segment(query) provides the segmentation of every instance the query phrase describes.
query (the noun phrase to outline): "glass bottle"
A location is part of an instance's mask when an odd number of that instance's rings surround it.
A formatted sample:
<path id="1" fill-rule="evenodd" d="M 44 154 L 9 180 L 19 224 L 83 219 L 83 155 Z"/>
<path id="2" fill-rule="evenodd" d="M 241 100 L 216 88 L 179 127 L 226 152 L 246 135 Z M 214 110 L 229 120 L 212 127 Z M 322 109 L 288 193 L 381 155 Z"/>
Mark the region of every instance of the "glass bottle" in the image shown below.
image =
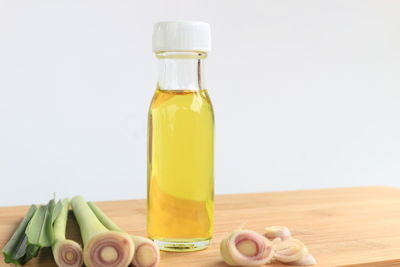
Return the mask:
<path id="1" fill-rule="evenodd" d="M 210 48 L 210 32 L 208 23 L 187 21 L 176 21 L 156 23 L 153 38 L 153 49 L 159 61 L 159 74 L 157 87 L 150 106 L 148 122 L 148 197 L 147 226 L 148 236 L 153 239 L 162 250 L 177 251 L 190 251 L 204 249 L 208 247 L 213 231 L 214 207 L 214 118 L 212 105 L 204 83 L 204 61 Z"/>

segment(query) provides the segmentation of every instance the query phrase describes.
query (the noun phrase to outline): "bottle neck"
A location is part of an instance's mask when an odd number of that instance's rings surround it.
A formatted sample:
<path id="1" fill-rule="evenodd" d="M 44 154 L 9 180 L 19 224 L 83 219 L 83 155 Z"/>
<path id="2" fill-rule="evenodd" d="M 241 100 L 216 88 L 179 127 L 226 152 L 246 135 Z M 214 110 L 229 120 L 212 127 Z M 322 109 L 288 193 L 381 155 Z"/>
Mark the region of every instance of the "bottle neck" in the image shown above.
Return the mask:
<path id="1" fill-rule="evenodd" d="M 159 60 L 158 88 L 164 90 L 200 90 L 205 89 L 204 76 L 204 60 L 208 55 L 204 52 L 196 52 L 157 52 L 156 55 Z"/>

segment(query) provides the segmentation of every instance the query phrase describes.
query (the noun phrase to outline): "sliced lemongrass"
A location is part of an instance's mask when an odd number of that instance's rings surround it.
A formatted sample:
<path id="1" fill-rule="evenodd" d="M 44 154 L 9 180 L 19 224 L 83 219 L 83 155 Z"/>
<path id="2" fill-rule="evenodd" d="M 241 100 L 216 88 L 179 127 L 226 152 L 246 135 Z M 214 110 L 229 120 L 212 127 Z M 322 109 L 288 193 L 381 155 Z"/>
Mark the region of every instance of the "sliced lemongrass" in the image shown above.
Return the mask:
<path id="1" fill-rule="evenodd" d="M 60 213 L 57 217 L 54 223 L 54 235 L 55 239 L 52 248 L 53 256 L 57 265 L 61 267 L 78 267 L 83 265 L 83 260 L 82 249 L 80 245 L 75 241 L 66 239 L 66 231 L 68 216 L 69 200 L 65 198 L 62 202 L 62 208 Z"/>
<path id="2" fill-rule="evenodd" d="M 274 258 L 279 261 L 283 263 L 295 262 L 304 258 L 308 252 L 308 250 L 304 244 L 300 240 L 292 238 L 290 238 L 275 245 L 274 248 Z"/>
<path id="3" fill-rule="evenodd" d="M 273 250 L 272 243 L 267 239 L 263 236 L 253 231 L 249 230 L 238 230 L 233 232 L 223 239 L 220 245 L 220 252 L 223 258 L 226 263 L 232 266 L 257 266 L 265 264 L 270 262 L 273 256 Z"/>
<path id="4" fill-rule="evenodd" d="M 271 226 L 265 228 L 264 235 L 265 236 L 269 239 L 272 240 L 276 238 L 280 238 L 283 241 L 288 239 L 291 238 L 292 235 L 289 229 L 285 226 Z"/>
<path id="5" fill-rule="evenodd" d="M 135 251 L 133 259 L 132 264 L 137 267 L 153 267 L 157 266 L 160 260 L 160 254 L 159 249 L 155 243 L 151 240 L 147 238 L 138 236 L 131 236 L 132 239 L 135 245 Z M 88 202 L 89 207 L 90 207 L 99 220 L 107 229 L 119 232 L 125 232 L 109 218 L 94 202 Z"/>
<path id="6" fill-rule="evenodd" d="M 302 259 L 292 262 L 287 263 L 285 264 L 291 265 L 304 266 L 308 266 L 315 265 L 317 263 L 315 259 L 312 255 L 308 253 Z"/>
<path id="7" fill-rule="evenodd" d="M 270 240 L 273 247 L 274 247 L 278 244 L 282 242 L 283 241 L 279 238 L 275 238 L 272 240 Z"/>
<path id="8" fill-rule="evenodd" d="M 101 267 L 105 266 L 112 267 L 126 267 L 131 263 L 135 249 L 132 239 L 127 235 L 123 233 L 109 230 L 101 223 L 86 202 L 83 197 L 79 196 L 73 198 L 71 202 L 74 213 L 79 225 L 84 245 L 83 254 L 84 263 L 88 266 L 95 267 Z"/>

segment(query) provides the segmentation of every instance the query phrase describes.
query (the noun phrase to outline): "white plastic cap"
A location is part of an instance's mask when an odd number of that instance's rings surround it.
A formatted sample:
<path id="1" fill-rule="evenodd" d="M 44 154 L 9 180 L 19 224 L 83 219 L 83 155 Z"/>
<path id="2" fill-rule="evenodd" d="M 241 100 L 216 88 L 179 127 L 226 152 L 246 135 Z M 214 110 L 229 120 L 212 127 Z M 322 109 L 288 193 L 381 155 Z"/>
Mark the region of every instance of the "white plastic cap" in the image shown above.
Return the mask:
<path id="1" fill-rule="evenodd" d="M 154 25 L 153 38 L 153 52 L 162 51 L 202 51 L 207 52 L 211 50 L 211 41 L 210 26 L 208 23 L 197 21 L 166 21 L 162 22 L 159 22 Z"/>

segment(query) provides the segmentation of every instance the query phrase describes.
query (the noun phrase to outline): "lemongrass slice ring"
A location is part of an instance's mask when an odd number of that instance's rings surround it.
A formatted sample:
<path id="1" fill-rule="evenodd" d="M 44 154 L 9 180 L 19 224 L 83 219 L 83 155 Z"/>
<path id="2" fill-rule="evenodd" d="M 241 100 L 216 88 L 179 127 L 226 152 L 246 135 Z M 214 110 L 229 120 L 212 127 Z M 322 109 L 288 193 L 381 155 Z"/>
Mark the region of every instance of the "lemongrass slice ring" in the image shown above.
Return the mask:
<path id="1" fill-rule="evenodd" d="M 272 240 L 276 238 L 280 238 L 283 241 L 291 238 L 292 235 L 289 229 L 285 226 L 271 226 L 265 228 L 264 235 L 266 237 L 270 240 Z"/>
<path id="2" fill-rule="evenodd" d="M 221 242 L 220 247 L 220 251 L 223 258 L 226 263 L 232 266 L 257 266 L 265 264 L 270 262 L 273 256 L 273 248 L 271 242 L 263 236 L 253 231 L 249 230 L 239 230 L 233 232 L 229 235 Z"/>
<path id="3" fill-rule="evenodd" d="M 297 239 L 292 238 L 287 240 L 286 240 L 279 243 L 274 246 L 275 253 L 274 254 L 275 259 L 283 263 L 295 262 L 304 258 L 308 252 L 308 250 L 306 246 L 301 241 Z"/>

